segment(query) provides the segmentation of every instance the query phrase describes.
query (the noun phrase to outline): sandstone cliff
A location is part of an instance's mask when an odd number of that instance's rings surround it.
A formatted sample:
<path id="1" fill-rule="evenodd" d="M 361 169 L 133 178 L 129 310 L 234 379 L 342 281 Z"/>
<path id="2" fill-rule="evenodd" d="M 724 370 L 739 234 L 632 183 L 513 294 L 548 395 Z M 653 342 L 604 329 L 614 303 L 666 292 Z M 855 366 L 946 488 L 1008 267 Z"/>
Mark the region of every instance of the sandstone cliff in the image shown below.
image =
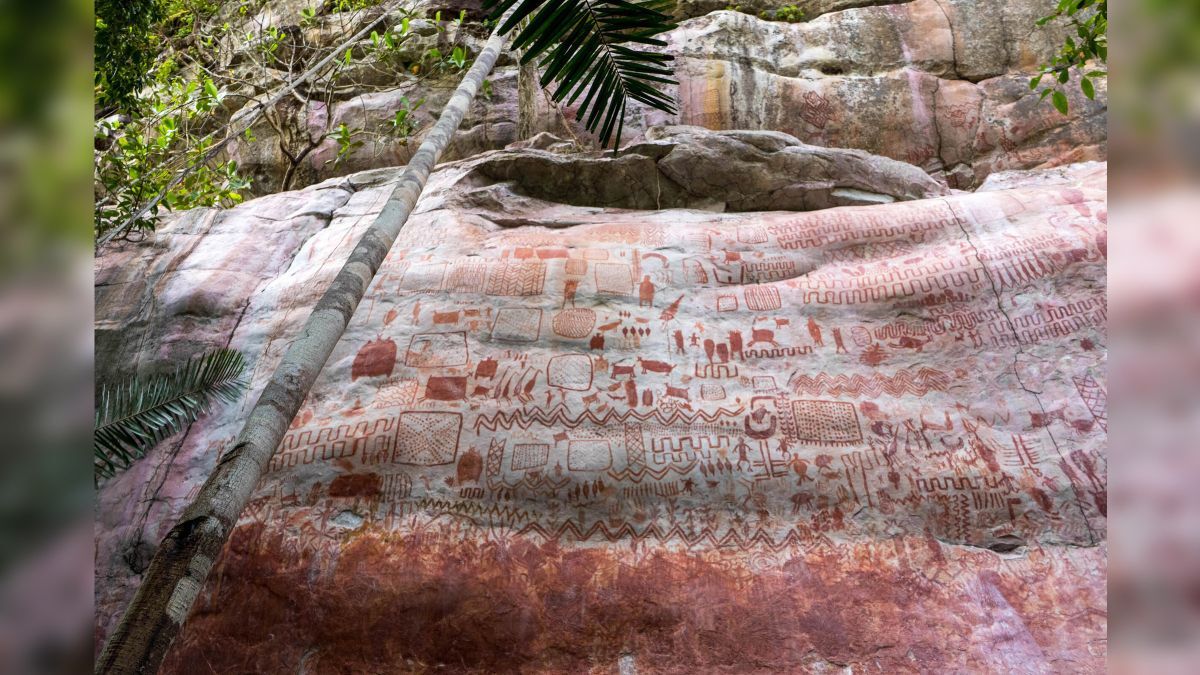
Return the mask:
<path id="1" fill-rule="evenodd" d="M 672 117 L 633 108 L 626 125 L 629 140 L 657 124 L 690 124 L 715 129 L 777 130 L 816 145 L 861 149 L 920 166 L 953 188 L 974 188 L 992 171 L 1032 168 L 1106 158 L 1106 90 L 1091 102 L 1071 87 L 1071 114 L 1064 118 L 1027 89 L 1028 79 L 1067 35 L 1061 27 L 1036 28 L 1034 22 L 1053 8 L 1054 0 L 1022 0 L 999 3 L 970 0 L 823 0 L 787 4 L 805 12 L 797 24 L 766 19 L 781 0 L 760 0 L 739 4 L 705 1 L 679 3 L 681 24 L 667 36 L 680 86 L 672 88 L 680 113 Z M 253 141 L 234 141 L 229 154 L 254 181 L 256 195 L 297 188 L 334 176 L 404 163 L 455 87 L 459 71 L 429 63 L 425 56 L 431 48 L 447 53 L 457 44 L 473 54 L 486 35 L 477 1 L 404 3 L 385 13 L 383 3 L 354 12 L 324 13 L 306 24 L 300 10 L 319 3 L 302 0 L 226 3 L 210 22 L 229 26 L 220 43 L 220 62 L 209 69 L 228 76 L 227 116 L 246 113 L 364 25 L 387 33 L 408 16 L 443 14 L 441 23 L 415 17 L 403 45 L 381 54 L 365 39 L 351 47 L 355 58 L 348 66 L 299 88 L 253 127 Z M 539 92 L 528 69 L 521 71 L 508 55 L 500 60 L 487 94 L 475 104 L 446 159 L 461 158 L 548 131 L 588 146 L 594 141 L 572 122 L 574 109 L 556 110 Z M 338 143 L 328 135 L 341 125 L 363 132 L 360 145 L 336 163 Z M 417 127 L 412 137 L 396 136 L 389 125 L 397 110 L 410 108 L 425 101 L 411 113 Z M 264 30 L 279 30 L 289 47 L 267 59 L 258 51 Z M 460 25 L 449 21 L 465 9 L 468 20 Z"/>
<path id="2" fill-rule="evenodd" d="M 1100 672 L 1104 669 L 1106 531 L 1105 167 L 1096 163 L 994 176 L 975 193 L 951 193 L 913 167 L 860 153 L 813 148 L 781 134 L 660 129 L 628 155 L 565 155 L 526 146 L 441 166 L 279 450 L 169 659 L 167 671 L 272 672 L 781 672 L 876 669 L 885 672 Z M 149 242 L 127 244 L 98 260 L 97 310 L 100 353 L 133 360 L 190 352 L 202 344 L 231 344 L 253 358 L 253 382 L 260 387 L 357 236 L 377 212 L 398 169 L 349 175 L 226 210 L 196 210 L 171 220 Z M 129 596 L 153 546 L 236 433 L 252 397 L 214 414 L 101 488 L 98 507 L 98 640 Z"/>
<path id="3" fill-rule="evenodd" d="M 593 140 L 531 85 L 531 72 L 504 55 L 272 462 L 168 660 L 164 672 L 1102 672 L 1105 663 L 1107 474 L 1105 90 L 1093 102 L 1073 93 L 1068 117 L 1039 102 L 1026 82 L 1064 35 L 1033 26 L 1053 0 L 814 0 L 682 1 L 667 50 L 676 55 L 678 116 L 632 110 L 621 154 L 592 152 Z M 97 491 L 97 644 L 129 600 L 156 545 L 239 430 L 245 412 L 455 86 L 458 73 L 429 65 L 428 49 L 477 48 L 485 34 L 476 0 L 322 13 L 302 21 L 306 0 L 224 3 L 210 21 L 230 24 L 220 48 L 227 120 L 277 92 L 293 73 L 363 26 L 393 27 L 405 16 L 469 13 L 463 24 L 410 17 L 410 40 L 389 56 L 355 44 L 351 64 L 291 95 L 229 149 L 262 196 L 232 209 L 175 213 L 143 241 L 116 243 L 96 260 L 97 377 L 229 344 L 250 359 L 251 393 L 171 439 Z M 256 55 L 254 34 L 271 25 L 288 36 L 286 53 L 270 62 Z M 369 131 L 340 161 L 330 131 L 341 124 Z M 418 99 L 412 136 L 375 132 Z M 796 23 L 772 20 L 785 5 L 804 13 Z"/>

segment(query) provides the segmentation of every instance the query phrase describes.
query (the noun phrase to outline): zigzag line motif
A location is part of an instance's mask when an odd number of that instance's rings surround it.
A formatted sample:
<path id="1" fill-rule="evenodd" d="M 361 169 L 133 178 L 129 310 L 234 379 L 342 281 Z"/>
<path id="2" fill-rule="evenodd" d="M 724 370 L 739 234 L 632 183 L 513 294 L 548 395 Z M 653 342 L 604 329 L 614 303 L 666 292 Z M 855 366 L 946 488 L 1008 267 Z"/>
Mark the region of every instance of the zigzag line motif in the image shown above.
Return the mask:
<path id="1" fill-rule="evenodd" d="M 894 397 L 899 397 L 908 395 L 921 397 L 932 391 L 946 391 L 951 381 L 951 376 L 939 370 L 923 367 L 914 374 L 906 369 L 899 370 L 892 376 L 876 373 L 868 377 L 858 374 L 850 376 L 843 374 L 832 376 L 826 373 L 820 373 L 815 377 L 797 372 L 789 380 L 788 384 L 797 395 L 817 396 L 821 395 L 878 398 L 882 393 Z"/>
<path id="2" fill-rule="evenodd" d="M 539 409 L 521 409 L 511 412 L 500 411 L 493 415 L 480 414 L 475 421 L 475 432 L 485 429 L 493 432 L 499 429 L 510 430 L 515 426 L 525 430 L 536 423 L 549 427 L 561 425 L 572 429 L 586 422 L 601 426 L 614 422 L 624 422 L 630 418 L 641 422 L 652 420 L 662 425 L 691 424 L 696 422 L 711 423 L 721 418 L 738 416 L 744 411 L 744 405 L 733 408 L 718 408 L 712 412 L 701 410 L 689 414 L 682 409 L 677 409 L 669 413 L 665 413 L 658 409 L 642 412 L 631 409 L 621 413 L 611 408 L 602 415 L 598 416 L 590 410 L 576 417 L 571 417 L 566 407 L 560 404 L 549 412 L 545 412 Z"/>
<path id="3" fill-rule="evenodd" d="M 657 470 L 644 467 L 640 469 L 625 468 L 619 471 L 609 470 L 607 474 L 617 481 L 630 481 L 634 483 L 640 483 L 648 476 L 656 480 L 661 480 L 673 472 L 682 475 L 688 475 L 698 465 L 698 459 L 682 465 L 669 465 Z"/>
<path id="4" fill-rule="evenodd" d="M 799 547 L 809 550 L 832 546 L 832 542 L 823 534 L 807 530 L 803 532 L 794 527 L 788 530 L 786 535 L 777 540 L 760 527 L 746 537 L 731 529 L 719 537 L 708 527 L 691 536 L 677 524 L 664 531 L 654 524 L 649 525 L 640 532 L 626 521 L 614 530 L 602 521 L 597 521 L 585 530 L 569 519 L 554 529 L 549 529 L 536 522 L 529 523 L 517 532 L 521 535 L 535 534 L 549 541 L 560 541 L 569 533 L 574 540 L 581 542 L 598 539 L 614 542 L 622 540 L 633 540 L 638 541 L 653 540 L 661 545 L 674 540 L 693 547 L 702 543 L 714 548 L 737 548 L 743 550 L 762 547 L 777 553 L 785 549 Z"/>
<path id="5" fill-rule="evenodd" d="M 486 506 L 472 502 L 452 501 L 426 497 L 406 504 L 412 512 L 419 511 L 433 511 L 443 513 L 451 513 L 473 517 L 488 517 L 492 519 L 502 519 L 506 522 L 518 523 L 528 521 L 530 517 L 529 511 L 494 505 Z"/>

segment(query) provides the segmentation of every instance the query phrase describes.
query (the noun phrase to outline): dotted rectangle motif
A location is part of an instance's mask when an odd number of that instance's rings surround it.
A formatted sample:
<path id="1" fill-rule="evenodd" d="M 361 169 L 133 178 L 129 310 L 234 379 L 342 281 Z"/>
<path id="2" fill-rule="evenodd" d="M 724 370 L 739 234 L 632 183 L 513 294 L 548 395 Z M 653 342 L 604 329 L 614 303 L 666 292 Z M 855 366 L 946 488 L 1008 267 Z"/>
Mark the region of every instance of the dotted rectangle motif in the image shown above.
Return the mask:
<path id="1" fill-rule="evenodd" d="M 424 466 L 432 466 L 450 464 L 456 459 L 460 432 L 462 425 L 462 417 L 460 413 L 452 412 L 436 412 L 410 411 L 399 414 L 393 458 L 394 463 Z"/>
<path id="2" fill-rule="evenodd" d="M 821 445 L 850 445 L 863 442 L 862 436 L 855 407 L 851 402 L 812 400 L 799 400 L 791 402 L 795 423 L 796 437 L 800 442 Z"/>
<path id="3" fill-rule="evenodd" d="M 601 471 L 610 468 L 612 459 L 610 441 L 603 439 L 588 439 L 584 440 L 570 440 L 568 447 L 568 468 L 572 471 Z"/>
<path id="4" fill-rule="evenodd" d="M 591 357 L 585 354 L 565 354 L 551 358 L 547 368 L 547 381 L 550 386 L 566 389 L 581 391 L 586 391 L 591 388 L 593 377 L 593 369 Z"/>
<path id="5" fill-rule="evenodd" d="M 612 295 L 628 295 L 633 293 L 633 283 L 632 268 L 627 263 L 595 263 L 595 281 L 597 293 Z"/>
<path id="6" fill-rule="evenodd" d="M 542 314 L 542 310 L 537 308 L 501 308 L 497 312 L 492 332 L 492 338 L 499 341 L 518 342 L 533 342 L 539 338 Z"/>
<path id="7" fill-rule="evenodd" d="M 515 444 L 510 467 L 514 470 L 542 469 L 548 461 L 550 448 L 549 444 Z"/>

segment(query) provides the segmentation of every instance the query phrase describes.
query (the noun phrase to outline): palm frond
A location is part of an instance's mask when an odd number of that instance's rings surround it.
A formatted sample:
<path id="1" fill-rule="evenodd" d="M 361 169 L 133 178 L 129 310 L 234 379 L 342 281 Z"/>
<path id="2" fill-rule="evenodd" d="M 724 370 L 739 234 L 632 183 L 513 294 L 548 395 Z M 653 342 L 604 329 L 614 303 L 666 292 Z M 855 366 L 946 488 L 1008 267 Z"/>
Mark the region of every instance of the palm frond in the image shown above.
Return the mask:
<path id="1" fill-rule="evenodd" d="M 629 98 L 672 115 L 675 111 L 673 100 L 661 91 L 661 85 L 674 85 L 671 55 L 646 50 L 644 46 L 666 46 L 665 41 L 654 37 L 675 27 L 672 19 L 663 11 L 670 6 L 670 0 L 489 0 L 493 19 L 498 19 L 515 6 L 510 16 L 500 27 L 500 33 L 507 33 L 524 20 L 529 19 L 514 40 L 513 47 L 523 49 L 522 64 L 542 57 L 538 64 L 544 71 L 540 79 L 543 87 L 555 84 L 552 100 L 570 105 L 584 96 L 575 118 L 582 121 L 586 113 L 586 129 L 599 134 L 601 144 L 619 147 L 627 103 Z"/>
<path id="2" fill-rule="evenodd" d="M 94 472 L 97 479 L 110 477 L 127 467 L 157 443 L 194 421 L 206 411 L 213 400 L 232 402 L 240 396 L 246 385 L 239 378 L 246 365 L 241 353 L 228 349 L 216 349 L 197 356 L 170 373 L 141 378 L 131 377 L 111 385 L 103 385 L 98 395 L 94 432 Z"/>

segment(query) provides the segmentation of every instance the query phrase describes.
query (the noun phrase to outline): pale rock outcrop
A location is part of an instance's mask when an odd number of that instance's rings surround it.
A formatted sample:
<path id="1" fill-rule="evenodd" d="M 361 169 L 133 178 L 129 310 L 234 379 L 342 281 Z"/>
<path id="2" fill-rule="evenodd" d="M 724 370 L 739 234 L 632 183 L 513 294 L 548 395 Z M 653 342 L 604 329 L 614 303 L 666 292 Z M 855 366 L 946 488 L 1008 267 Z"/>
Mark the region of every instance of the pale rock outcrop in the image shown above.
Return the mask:
<path id="1" fill-rule="evenodd" d="M 471 190 L 458 191 L 445 186 L 439 195 L 424 198 L 450 201 L 460 210 L 486 209 L 515 214 L 513 205 L 536 199 L 583 206 L 625 209 L 686 208 L 716 211 L 807 210 L 832 206 L 909 200 L 946 194 L 946 189 L 914 166 L 857 151 L 807 146 L 784 134 L 769 132 L 711 132 L 695 127 L 668 127 L 651 130 L 651 140 L 625 150 L 618 158 L 607 152 L 551 152 L 570 145 L 548 134 L 462 165 L 453 175 Z M 262 197 L 234 211 L 199 209 L 184 212 L 164 230 L 170 234 L 109 250 L 97 270 L 96 360 L 100 379 L 111 378 L 122 364 L 171 359 L 198 351 L 204 345 L 225 344 L 242 319 L 252 295 L 297 264 L 314 262 L 303 248 L 337 216 L 344 218 L 363 182 L 397 174 L 397 169 L 383 169 L 321 184 L 302 193 L 290 192 Z M 269 250 L 266 261 L 256 254 Z"/>
<path id="2" fill-rule="evenodd" d="M 781 134 L 669 129 L 624 155 L 568 156 L 534 148 L 491 153 L 440 167 L 275 456 L 167 662 L 165 672 L 353 672 L 822 672 L 829 669 L 892 672 L 1103 672 L 1106 640 L 1105 166 L 1099 163 L 995 177 L 980 192 L 948 194 L 881 158 L 814 151 Z M 97 260 L 97 314 L 110 355 L 142 360 L 185 355 L 212 341 L 245 351 L 256 392 L 386 195 L 397 168 L 339 178 L 223 211 L 200 210 L 171 219 L 144 243 L 123 243 Z M 150 551 L 236 434 L 253 396 L 220 409 L 101 487 L 97 498 L 97 639 L 101 641 L 137 582 Z M 826 178 L 882 172 L 859 189 L 916 200 L 810 211 L 746 211 L 799 201 L 772 201 L 766 164 L 808 179 Z M 510 167 L 542 167 L 536 185 L 569 186 L 572 167 L 603 183 L 550 202 Z M 670 208 L 643 203 L 648 171 L 678 185 Z"/>
<path id="3" fill-rule="evenodd" d="M 859 149 L 915 164 L 952 188 L 972 189 L 994 171 L 1041 167 L 1106 158 L 1106 81 L 1098 79 L 1096 101 L 1085 99 L 1074 84 L 1067 86 L 1072 111 L 1065 118 L 1028 88 L 1029 78 L 1048 61 L 1069 31 L 1065 26 L 1036 27 L 1035 20 L 1053 10 L 1054 0 L 1018 0 L 998 3 L 979 0 L 821 0 L 791 3 L 769 0 L 737 4 L 703 0 L 679 5 L 680 17 L 690 17 L 664 37 L 676 61 L 678 115 L 668 116 L 631 105 L 624 140 L 638 143 L 647 128 L 661 124 L 781 131 L 812 145 Z M 363 26 L 374 22 L 380 31 L 396 26 L 410 12 L 443 12 L 442 30 L 428 19 L 412 19 L 410 38 L 388 57 L 368 49 L 369 40 L 353 47 L 354 59 L 330 79 L 302 88 L 253 128 L 254 141 L 235 140 L 228 153 L 254 181 L 254 194 L 298 188 L 330 177 L 405 163 L 458 81 L 456 69 L 420 63 L 430 47 L 446 53 L 459 43 L 473 56 L 486 35 L 474 3 L 419 3 L 382 16 L 381 9 L 321 16 L 317 26 L 300 27 L 300 9 L 307 3 L 271 1 L 249 17 L 226 11 L 218 19 L 235 23 L 226 40 L 232 57 L 222 67 L 237 76 L 227 98 L 228 114 L 249 110 L 290 78 L 279 64 L 265 69 L 241 36 L 265 26 L 280 27 L 297 45 L 294 62 L 300 66 Z M 491 91 L 474 105 L 446 159 L 463 158 L 547 131 L 592 146 L 595 139 L 574 122 L 574 108 L 555 109 L 532 81 L 537 72 L 526 69 L 523 97 L 513 55 L 505 54 L 491 79 Z M 405 102 L 425 101 L 413 114 L 417 129 L 411 137 L 389 133 L 390 121 Z M 367 132 L 355 137 L 362 143 L 337 162 L 338 142 L 329 135 L 341 125 Z M 792 4 L 805 12 L 802 22 L 770 21 L 754 15 Z M 448 21 L 466 8 L 469 20 L 460 27 Z"/>
<path id="4" fill-rule="evenodd" d="M 1034 27 L 1034 19 L 1049 10 L 1037 3 L 983 3 L 916 0 L 907 3 L 851 10 L 825 15 L 804 24 L 768 22 L 737 12 L 719 11 L 684 23 L 672 34 L 668 51 L 678 56 L 680 122 L 715 128 L 756 128 L 780 130 L 817 145 L 858 148 L 916 164 L 957 188 L 971 188 L 994 170 L 1031 168 L 1106 157 L 1106 88 L 1101 80 L 1096 102 L 1085 99 L 1074 84 L 1066 88 L 1072 109 L 1065 118 L 1028 89 L 1028 80 L 1039 64 L 1049 59 L 1062 32 Z"/>

